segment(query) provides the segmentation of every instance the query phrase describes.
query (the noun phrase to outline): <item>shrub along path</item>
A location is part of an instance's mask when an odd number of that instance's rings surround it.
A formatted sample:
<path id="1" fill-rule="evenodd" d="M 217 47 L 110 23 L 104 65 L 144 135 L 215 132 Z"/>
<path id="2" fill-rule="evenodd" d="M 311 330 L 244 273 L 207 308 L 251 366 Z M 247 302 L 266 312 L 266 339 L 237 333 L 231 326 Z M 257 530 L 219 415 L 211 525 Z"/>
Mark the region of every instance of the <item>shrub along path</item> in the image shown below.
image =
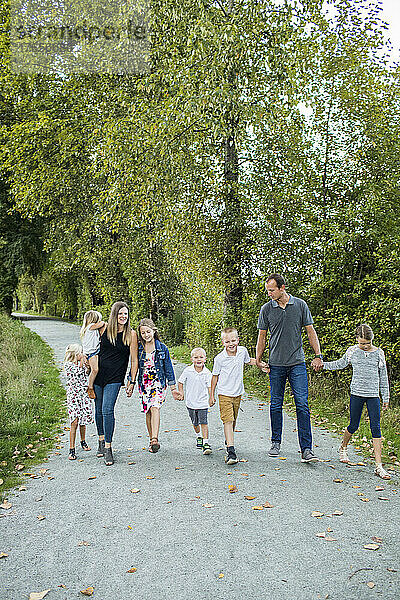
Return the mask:
<path id="1" fill-rule="evenodd" d="M 102 600 L 139 598 L 219 600 L 252 596 L 255 600 L 284 599 L 368 599 L 376 593 L 388 600 L 395 599 L 399 576 L 397 569 L 399 501 L 397 485 L 374 478 L 372 464 L 345 466 L 337 460 L 337 440 L 322 430 L 314 431 L 315 449 L 323 462 L 314 465 L 300 464 L 295 421 L 286 415 L 282 460 L 268 459 L 267 407 L 245 400 L 236 435 L 238 455 L 244 462 L 229 468 L 223 462 L 223 435 L 216 408 L 210 411 L 210 441 L 214 454 L 204 457 L 197 448 L 185 406 L 169 397 L 162 410 L 160 453 L 153 455 L 146 451 L 147 439 L 137 394 L 129 400 L 122 391 L 116 407 L 115 466 L 107 467 L 95 456 L 96 442 L 94 425 L 89 430 L 90 453 L 78 452 L 78 461 L 68 462 L 67 430 L 47 462 L 34 470 L 38 478 L 28 478 L 23 490 L 8 494 L 11 508 L 2 508 L 0 553 L 9 555 L 0 560 L 1 600 L 27 599 L 30 593 L 50 590 L 45 598 L 67 600 L 79 597 L 80 591 L 93 586 L 93 597 Z M 59 322 L 35 320 L 25 322 L 51 345 L 60 362 L 67 343 L 78 339 L 78 326 Z M 354 464 L 361 459 L 350 451 Z M 184 366 L 176 365 L 178 375 Z"/>

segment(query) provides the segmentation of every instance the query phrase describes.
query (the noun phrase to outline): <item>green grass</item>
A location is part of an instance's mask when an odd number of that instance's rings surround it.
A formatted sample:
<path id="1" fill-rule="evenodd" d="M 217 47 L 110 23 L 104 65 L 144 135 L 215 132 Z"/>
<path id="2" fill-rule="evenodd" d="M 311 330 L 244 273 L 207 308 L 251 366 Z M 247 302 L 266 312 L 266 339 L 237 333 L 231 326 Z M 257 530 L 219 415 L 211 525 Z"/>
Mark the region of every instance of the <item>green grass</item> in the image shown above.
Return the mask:
<path id="1" fill-rule="evenodd" d="M 5 490 L 16 485 L 31 466 L 40 462 L 45 458 L 50 448 L 54 446 L 56 433 L 60 431 L 62 421 L 65 417 L 65 391 L 60 382 L 58 369 L 55 367 L 52 352 L 39 336 L 28 329 L 21 323 L 0 313 L 0 478 L 2 482 L 0 486 L 0 493 L 3 498 Z M 24 465 L 23 470 L 16 469 L 17 465 Z"/>
<path id="2" fill-rule="evenodd" d="M 326 429 L 340 437 L 349 422 L 349 390 L 351 375 L 350 371 L 345 373 L 329 373 L 313 374 L 309 377 L 310 389 L 309 402 L 312 420 L 313 424 Z M 384 462 L 398 467 L 400 452 L 400 406 L 391 406 L 381 413 L 381 428 L 384 439 L 383 451 L 382 455 Z M 257 402 L 269 403 L 269 378 L 256 367 L 246 367 L 244 371 L 244 382 L 246 391 L 251 399 Z M 364 409 L 359 430 L 351 437 L 355 448 L 367 456 L 372 456 L 372 447 L 368 416 Z M 171 354 L 176 360 L 190 364 L 190 349 L 184 345 L 170 348 Z M 295 405 L 288 386 L 285 398 L 285 409 L 293 415 L 295 412 Z M 213 357 L 208 356 L 207 365 L 211 370 Z"/>

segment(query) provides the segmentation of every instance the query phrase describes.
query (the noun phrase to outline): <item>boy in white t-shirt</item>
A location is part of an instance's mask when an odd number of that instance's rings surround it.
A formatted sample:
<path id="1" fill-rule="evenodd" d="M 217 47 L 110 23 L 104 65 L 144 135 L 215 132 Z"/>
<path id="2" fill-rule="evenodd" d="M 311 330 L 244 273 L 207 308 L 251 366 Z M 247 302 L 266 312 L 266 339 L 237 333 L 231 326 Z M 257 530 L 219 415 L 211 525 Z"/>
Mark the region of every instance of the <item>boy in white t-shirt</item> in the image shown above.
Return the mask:
<path id="1" fill-rule="evenodd" d="M 178 380 L 178 389 L 185 401 L 197 438 L 196 443 L 196 447 L 202 450 L 205 455 L 211 454 L 212 450 L 209 444 L 208 419 L 208 411 L 210 399 L 211 371 L 205 366 L 206 358 L 206 351 L 202 348 L 194 348 L 191 352 L 192 365 L 185 368 Z"/>
<path id="2" fill-rule="evenodd" d="M 217 388 L 220 412 L 220 416 L 224 426 L 225 439 L 227 453 L 225 457 L 225 461 L 229 466 L 238 462 L 234 446 L 234 432 L 242 395 L 244 391 L 243 376 L 243 372 L 244 364 L 256 365 L 256 358 L 250 358 L 247 349 L 243 346 L 239 346 L 239 338 L 237 329 L 229 327 L 222 330 L 221 335 L 225 349 L 215 357 L 212 375 L 210 395 L 210 407 L 215 403 L 215 389 Z"/>

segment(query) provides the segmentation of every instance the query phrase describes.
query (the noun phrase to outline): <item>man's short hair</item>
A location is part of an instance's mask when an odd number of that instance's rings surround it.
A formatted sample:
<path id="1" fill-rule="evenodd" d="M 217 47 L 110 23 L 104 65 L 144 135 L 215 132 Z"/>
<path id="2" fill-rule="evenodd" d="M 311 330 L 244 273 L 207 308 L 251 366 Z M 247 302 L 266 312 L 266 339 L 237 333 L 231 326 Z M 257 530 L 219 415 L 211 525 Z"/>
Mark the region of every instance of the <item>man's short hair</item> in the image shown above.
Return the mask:
<path id="1" fill-rule="evenodd" d="M 223 341 L 225 335 L 231 333 L 236 332 L 237 336 L 238 334 L 238 332 L 236 328 L 232 327 L 225 327 L 227 328 L 223 328 L 221 332 L 221 337 Z"/>
<path id="2" fill-rule="evenodd" d="M 274 274 L 269 275 L 266 282 L 267 283 L 272 280 L 275 280 L 276 283 L 278 288 L 280 288 L 284 285 L 286 285 L 285 279 L 284 279 L 282 275 L 276 273 L 272 273 Z"/>

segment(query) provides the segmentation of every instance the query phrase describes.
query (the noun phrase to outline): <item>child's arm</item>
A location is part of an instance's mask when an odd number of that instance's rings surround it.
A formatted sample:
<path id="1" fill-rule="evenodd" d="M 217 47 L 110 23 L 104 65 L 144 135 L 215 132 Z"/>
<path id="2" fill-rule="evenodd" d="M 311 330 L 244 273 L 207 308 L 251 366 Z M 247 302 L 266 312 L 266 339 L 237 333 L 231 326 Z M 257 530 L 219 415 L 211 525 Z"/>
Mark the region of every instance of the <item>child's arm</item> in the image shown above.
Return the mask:
<path id="1" fill-rule="evenodd" d="M 98 321 L 98 322 L 91 324 L 89 328 L 91 330 L 95 330 L 100 329 L 105 326 L 105 322 L 103 321 Z"/>
<path id="2" fill-rule="evenodd" d="M 166 356 L 164 364 L 165 368 L 165 373 L 168 384 L 170 387 L 172 395 L 175 400 L 182 400 L 181 394 L 176 388 L 176 381 L 172 363 L 169 351 L 167 347 L 165 347 L 165 354 Z"/>
<path id="3" fill-rule="evenodd" d="M 379 348 L 379 363 L 378 367 L 379 379 L 379 386 L 383 404 L 381 409 L 385 410 L 388 408 L 390 395 L 389 389 L 389 385 L 387 369 L 386 365 L 385 358 L 383 351 Z"/>
<path id="4" fill-rule="evenodd" d="M 215 396 L 215 391 L 216 387 L 219 377 L 219 375 L 212 375 L 211 384 L 209 391 L 210 396 L 209 399 L 209 405 L 212 406 L 214 405 L 216 401 Z"/>
<path id="5" fill-rule="evenodd" d="M 340 370 L 346 368 L 350 363 L 350 349 L 349 348 L 340 360 L 325 362 L 323 364 L 323 370 Z"/>
<path id="6" fill-rule="evenodd" d="M 251 365 L 252 366 L 257 366 L 257 362 L 255 358 L 250 358 L 250 360 L 247 364 Z"/>
<path id="7" fill-rule="evenodd" d="M 184 400 L 184 390 L 183 383 L 182 383 L 178 381 L 178 392 L 179 392 L 181 396 L 178 400 Z"/>

